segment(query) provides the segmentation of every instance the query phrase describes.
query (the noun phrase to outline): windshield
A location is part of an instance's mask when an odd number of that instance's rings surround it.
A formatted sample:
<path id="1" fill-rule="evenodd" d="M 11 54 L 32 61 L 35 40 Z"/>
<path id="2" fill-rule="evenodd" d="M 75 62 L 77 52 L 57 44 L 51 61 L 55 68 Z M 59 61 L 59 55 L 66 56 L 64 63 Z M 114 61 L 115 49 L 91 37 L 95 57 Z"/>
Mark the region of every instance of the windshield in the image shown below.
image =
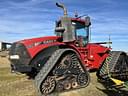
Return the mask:
<path id="1" fill-rule="evenodd" d="M 84 47 L 88 42 L 88 38 L 87 33 L 85 28 L 80 28 L 82 29 L 76 29 L 76 34 L 77 40 L 81 42 Z"/>
<path id="2" fill-rule="evenodd" d="M 73 22 L 73 25 L 75 25 L 75 30 L 76 38 L 78 42 L 81 46 L 85 46 L 88 42 L 88 34 L 87 30 L 88 32 L 88 27 L 85 27 L 85 25 L 80 23 L 81 22 Z"/>

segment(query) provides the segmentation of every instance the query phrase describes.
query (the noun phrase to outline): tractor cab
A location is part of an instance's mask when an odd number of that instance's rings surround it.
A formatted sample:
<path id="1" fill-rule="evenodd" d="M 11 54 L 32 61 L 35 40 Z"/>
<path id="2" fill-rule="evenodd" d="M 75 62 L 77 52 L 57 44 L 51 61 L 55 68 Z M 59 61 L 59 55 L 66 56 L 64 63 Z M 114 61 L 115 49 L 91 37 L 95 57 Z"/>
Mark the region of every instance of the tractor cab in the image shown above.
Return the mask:
<path id="1" fill-rule="evenodd" d="M 57 36 L 61 36 L 63 40 L 63 42 L 76 42 L 77 46 L 85 46 L 89 41 L 89 26 L 91 25 L 90 21 L 90 17 L 86 16 L 88 17 L 85 17 L 85 19 L 82 19 L 78 17 L 74 18 L 69 17 L 67 16 L 67 12 L 66 8 L 62 5 L 57 4 L 57 6 L 63 8 L 64 12 L 64 16 L 60 18 L 62 19 L 58 20 L 60 21 L 56 21 L 56 25 L 55 32 Z"/>
<path id="2" fill-rule="evenodd" d="M 85 20 L 79 18 L 75 18 L 73 19 L 72 17 L 71 21 L 72 19 L 72 25 L 74 28 L 73 32 L 75 33 L 75 41 L 78 45 L 79 46 L 85 46 L 89 41 L 89 31 L 90 21 L 88 26 L 87 24 L 86 26 L 86 22 L 88 18 L 89 20 L 89 17 L 86 17 Z"/>

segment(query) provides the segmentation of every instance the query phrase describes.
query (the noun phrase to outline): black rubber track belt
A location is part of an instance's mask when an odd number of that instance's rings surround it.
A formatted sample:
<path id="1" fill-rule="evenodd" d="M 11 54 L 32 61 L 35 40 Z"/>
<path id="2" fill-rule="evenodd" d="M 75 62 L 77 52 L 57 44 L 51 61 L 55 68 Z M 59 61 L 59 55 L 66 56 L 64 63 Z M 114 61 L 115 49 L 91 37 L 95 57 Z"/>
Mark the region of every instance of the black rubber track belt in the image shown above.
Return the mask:
<path id="1" fill-rule="evenodd" d="M 107 81 L 106 80 L 109 80 L 109 73 L 111 74 L 111 76 L 113 77 L 115 69 L 114 69 L 117 64 L 118 60 L 121 54 L 123 53 L 126 54 L 127 54 L 121 51 L 113 51 L 109 53 L 109 55 L 103 63 L 97 72 L 97 75 L 99 79 Z M 122 75 L 120 74 L 120 76 Z M 109 70 L 109 73 L 108 73 Z M 108 66 L 108 68 L 107 67 Z M 108 68 L 110 68 L 108 69 Z M 127 55 L 126 56 L 127 56 Z M 120 67 L 120 66 L 119 67 Z M 112 74 L 111 73 L 112 73 Z M 115 74 L 116 74 L 116 73 Z"/>
<path id="2" fill-rule="evenodd" d="M 35 81 L 34 79 L 35 83 L 39 96 L 48 96 L 50 95 L 43 95 L 42 94 L 40 90 L 40 87 L 41 83 L 42 83 L 53 68 L 56 64 L 57 62 L 64 52 L 69 51 L 75 51 L 72 49 L 66 48 L 68 49 L 59 49 L 54 52 L 46 63 L 45 65 L 44 63 L 44 65 L 41 69 L 39 73 L 35 76 Z M 53 95 L 51 93 L 51 95 L 50 96 L 52 95 L 52 96 L 55 96 Z"/>

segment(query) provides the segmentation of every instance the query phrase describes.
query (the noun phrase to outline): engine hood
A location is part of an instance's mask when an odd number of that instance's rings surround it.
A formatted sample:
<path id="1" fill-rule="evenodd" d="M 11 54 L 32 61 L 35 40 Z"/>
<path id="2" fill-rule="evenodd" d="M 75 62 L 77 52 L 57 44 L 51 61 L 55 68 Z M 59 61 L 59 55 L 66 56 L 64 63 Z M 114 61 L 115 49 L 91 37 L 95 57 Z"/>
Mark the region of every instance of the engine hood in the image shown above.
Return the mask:
<path id="1" fill-rule="evenodd" d="M 47 36 L 45 37 L 33 38 L 29 39 L 25 39 L 17 42 L 18 43 L 23 43 L 23 44 L 28 46 L 29 45 L 36 44 L 34 45 L 38 44 L 36 45 L 41 44 L 46 44 L 52 42 L 50 43 L 54 42 L 58 42 L 61 41 L 61 37 L 57 36 Z"/>

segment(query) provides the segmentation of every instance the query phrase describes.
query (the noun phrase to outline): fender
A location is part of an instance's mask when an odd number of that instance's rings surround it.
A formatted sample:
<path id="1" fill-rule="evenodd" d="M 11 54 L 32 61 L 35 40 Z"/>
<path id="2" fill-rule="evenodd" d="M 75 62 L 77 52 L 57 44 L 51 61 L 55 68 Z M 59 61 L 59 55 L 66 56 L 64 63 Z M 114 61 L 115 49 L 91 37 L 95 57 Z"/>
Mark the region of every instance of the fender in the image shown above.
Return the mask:
<path id="1" fill-rule="evenodd" d="M 64 43 L 57 43 L 59 44 L 55 44 L 48 46 L 50 45 L 44 46 L 39 50 L 37 51 L 39 52 L 35 52 L 33 57 L 31 58 L 30 65 L 34 59 L 39 55 L 42 54 L 47 54 L 44 56 L 48 57 L 52 55 L 56 50 L 61 49 L 71 48 L 72 49 L 77 53 L 78 53 L 80 59 L 81 58 L 82 58 L 81 54 L 77 48 L 74 47 L 76 46 L 67 45 Z M 82 63 L 84 63 L 83 61 Z"/>
<path id="2" fill-rule="evenodd" d="M 77 53 L 77 57 L 78 56 L 81 63 L 85 63 L 81 60 L 81 55 L 78 50 L 75 49 L 75 47 L 69 45 L 61 44 L 57 44 L 59 45 L 48 46 L 39 51 L 33 58 L 32 57 L 28 65 L 29 66 L 33 69 L 31 70 L 30 74 L 27 75 L 33 78 L 35 75 L 30 75 L 35 73 L 32 72 L 35 72 L 36 69 L 37 71 L 41 70 L 42 67 L 45 66 L 46 63 L 49 59 L 54 53 L 55 52 L 58 50 L 65 49 L 63 50 L 67 50 L 67 52 L 71 51 L 75 53 L 76 55 Z M 60 54 L 61 53 L 57 54 L 60 55 Z M 83 67 L 85 67 L 84 65 Z M 69 49 L 71 50 L 68 50 Z"/>

